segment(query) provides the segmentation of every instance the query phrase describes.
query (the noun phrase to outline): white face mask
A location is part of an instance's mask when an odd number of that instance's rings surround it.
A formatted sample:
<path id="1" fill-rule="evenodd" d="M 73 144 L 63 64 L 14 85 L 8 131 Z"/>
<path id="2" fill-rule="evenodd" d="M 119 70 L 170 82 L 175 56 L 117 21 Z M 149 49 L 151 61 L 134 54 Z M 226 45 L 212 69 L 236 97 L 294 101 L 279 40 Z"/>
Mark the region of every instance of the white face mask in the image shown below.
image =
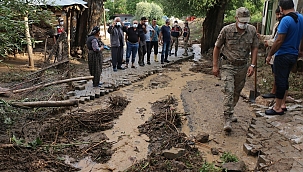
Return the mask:
<path id="1" fill-rule="evenodd" d="M 136 28 L 137 28 L 138 24 L 133 24 L 133 27 Z"/>
<path id="2" fill-rule="evenodd" d="M 116 24 L 117 26 L 121 26 L 121 22 L 117 22 Z"/>
<path id="3" fill-rule="evenodd" d="M 146 27 L 148 24 L 148 22 L 145 22 Z"/>
<path id="4" fill-rule="evenodd" d="M 247 22 L 246 24 L 238 22 L 237 25 L 240 29 L 244 29 L 243 30 L 247 28 Z"/>
<path id="5" fill-rule="evenodd" d="M 65 22 L 60 22 L 60 25 L 63 25 L 64 23 Z"/>

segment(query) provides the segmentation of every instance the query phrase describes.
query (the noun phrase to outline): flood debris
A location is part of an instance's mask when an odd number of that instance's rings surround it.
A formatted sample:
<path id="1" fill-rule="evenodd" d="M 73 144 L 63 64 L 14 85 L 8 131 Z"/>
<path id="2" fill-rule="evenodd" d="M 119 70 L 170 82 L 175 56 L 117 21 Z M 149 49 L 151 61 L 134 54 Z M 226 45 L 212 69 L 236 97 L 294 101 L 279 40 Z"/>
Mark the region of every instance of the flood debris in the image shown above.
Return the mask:
<path id="1" fill-rule="evenodd" d="M 104 163 L 108 161 L 113 153 L 112 147 L 113 143 L 108 141 L 107 136 L 103 133 L 98 133 L 111 128 L 114 126 L 113 120 L 119 117 L 128 104 L 129 102 L 125 97 L 115 96 L 109 98 L 107 108 L 99 109 L 95 111 L 87 112 L 81 109 L 64 115 L 59 115 L 55 117 L 44 118 L 40 118 L 40 121 L 28 121 L 28 119 L 18 133 L 16 131 L 11 143 L 6 143 L 0 146 L 0 171 L 12 170 L 15 171 L 76 171 L 81 170 L 71 165 L 86 157 L 90 157 L 95 162 L 100 163 Z M 65 163 L 65 158 L 67 154 L 73 161 L 68 164 Z M 37 136 L 37 139 L 32 139 Z M 87 135 L 86 139 L 83 138 Z"/>
<path id="2" fill-rule="evenodd" d="M 138 127 L 140 133 L 145 134 L 150 138 L 149 150 L 149 154 L 147 158 L 135 164 L 127 169 L 126 171 L 130 172 L 135 171 L 199 171 L 203 164 L 202 155 L 191 143 L 187 138 L 187 136 L 179 131 L 182 124 L 181 118 L 180 114 L 176 113 L 177 100 L 172 96 L 167 96 L 167 98 L 163 100 L 153 103 L 152 108 L 154 112 L 155 112 L 151 118 L 142 125 Z"/>

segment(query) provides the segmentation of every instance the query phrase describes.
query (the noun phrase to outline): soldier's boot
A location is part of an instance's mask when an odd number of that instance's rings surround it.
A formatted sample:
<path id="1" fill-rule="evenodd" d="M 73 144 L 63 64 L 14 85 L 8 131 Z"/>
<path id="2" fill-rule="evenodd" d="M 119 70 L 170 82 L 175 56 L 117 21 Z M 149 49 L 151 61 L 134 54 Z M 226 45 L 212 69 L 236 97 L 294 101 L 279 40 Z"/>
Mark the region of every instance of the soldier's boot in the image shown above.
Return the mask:
<path id="1" fill-rule="evenodd" d="M 233 122 L 238 122 L 238 121 L 237 117 L 233 117 L 232 115 L 231 120 Z"/>
<path id="2" fill-rule="evenodd" d="M 158 62 L 157 55 L 155 53 L 154 57 L 154 61 L 157 62 Z"/>
<path id="3" fill-rule="evenodd" d="M 232 130 L 232 126 L 231 125 L 232 121 L 230 116 L 224 116 L 225 118 L 225 123 L 223 128 L 225 132 L 231 132 Z"/>

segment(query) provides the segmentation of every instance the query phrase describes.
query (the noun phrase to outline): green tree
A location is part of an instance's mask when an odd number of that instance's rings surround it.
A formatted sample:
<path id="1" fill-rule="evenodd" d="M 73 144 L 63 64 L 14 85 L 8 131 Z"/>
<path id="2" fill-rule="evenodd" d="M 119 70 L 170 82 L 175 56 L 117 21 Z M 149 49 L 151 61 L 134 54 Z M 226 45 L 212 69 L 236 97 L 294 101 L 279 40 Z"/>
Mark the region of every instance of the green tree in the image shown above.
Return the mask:
<path id="1" fill-rule="evenodd" d="M 144 2 L 141 2 L 137 3 L 137 4 L 135 16 L 136 19 L 139 19 L 144 16 L 151 20 L 154 18 L 158 19 L 157 20 L 161 19 L 163 15 L 163 11 L 161 7 L 158 5 L 154 3 Z"/>
<path id="2" fill-rule="evenodd" d="M 136 9 L 137 2 L 138 3 L 142 1 L 143 0 L 126 0 L 127 4 L 126 2 L 126 8 L 129 14 L 135 15 Z"/>
<path id="3" fill-rule="evenodd" d="M 162 19 L 163 15 L 164 15 L 163 13 L 163 9 L 158 5 L 154 3 L 151 3 L 151 12 L 149 16 L 149 19 L 152 20 L 154 18 L 158 20 Z"/>
<path id="4" fill-rule="evenodd" d="M 104 3 L 104 7 L 110 10 L 107 13 L 109 18 L 106 19 L 108 19 L 115 15 L 116 14 L 126 14 L 128 13 L 127 6 L 127 0 L 108 0 Z"/>
<path id="5" fill-rule="evenodd" d="M 151 10 L 151 4 L 146 2 L 139 2 L 138 4 L 137 2 L 136 9 L 135 18 L 137 19 L 141 19 L 139 18 L 144 16 L 148 18 L 150 16 L 152 8 Z"/>
<path id="6" fill-rule="evenodd" d="M 256 13 L 260 14 L 262 4 L 263 0 L 184 0 L 180 1 L 172 0 L 155 0 L 160 3 L 161 3 L 164 9 L 165 14 L 169 16 L 181 17 L 185 16 L 189 16 L 193 15 L 201 17 L 205 17 L 203 24 L 203 33 L 201 33 L 202 37 L 201 41 L 201 45 L 202 51 L 206 51 L 210 48 L 213 47 L 217 37 L 223 25 L 224 16 L 225 14 L 232 15 L 234 18 L 235 14 L 231 11 L 243 6 L 244 6 L 251 10 L 252 14 Z"/>
<path id="7" fill-rule="evenodd" d="M 31 41 L 29 35 L 28 24 L 38 23 L 39 19 L 48 19 L 49 13 L 46 13 L 40 8 L 41 6 L 34 5 L 32 4 L 43 3 L 42 0 L 28 0 L 24 1 L 14 0 L 15 1 L 9 0 L 1 0 L 0 3 L 0 57 L 4 57 L 11 53 L 17 49 L 21 49 L 22 44 L 29 44 L 31 48 Z M 29 65 L 33 68 L 33 60 L 29 55 Z"/>
<path id="8" fill-rule="evenodd" d="M 126 8 L 129 14 L 135 15 L 136 9 L 136 7 L 137 3 L 142 2 L 148 2 L 152 3 L 150 2 L 155 2 L 155 0 L 126 0 Z"/>

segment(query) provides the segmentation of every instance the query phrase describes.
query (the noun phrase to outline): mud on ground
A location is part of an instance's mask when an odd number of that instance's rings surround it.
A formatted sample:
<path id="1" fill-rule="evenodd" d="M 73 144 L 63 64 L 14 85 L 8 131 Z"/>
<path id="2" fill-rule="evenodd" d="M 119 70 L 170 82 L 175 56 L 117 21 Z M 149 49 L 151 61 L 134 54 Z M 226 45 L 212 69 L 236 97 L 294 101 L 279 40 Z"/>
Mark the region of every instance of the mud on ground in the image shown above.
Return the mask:
<path id="1" fill-rule="evenodd" d="M 23 120 L 17 122 L 12 125 L 2 125 L 1 134 L 1 138 L 6 138 L 8 137 L 3 131 L 11 132 L 12 142 L 9 142 L 9 139 L 3 139 L 0 149 L 0 171 L 34 171 L 38 170 L 51 171 L 79 171 L 72 164 L 85 157 L 90 156 L 93 161 L 103 163 L 109 160 L 113 152 L 111 149 L 112 143 L 107 141 L 106 135 L 101 133 L 96 135 L 95 139 L 83 139 L 91 133 L 98 133 L 113 127 L 113 120 L 119 117 L 129 102 L 123 97 L 110 97 L 107 108 L 89 112 L 79 109 L 77 111 L 71 112 L 65 115 L 56 111 L 49 112 L 46 116 L 39 114 L 34 115 L 42 115 L 34 118 L 28 118 L 27 114 L 21 115 Z M 69 155 L 71 160 L 67 164 L 64 160 L 66 155 Z"/>
<path id="2" fill-rule="evenodd" d="M 153 103 L 152 108 L 155 113 L 151 118 L 142 125 L 138 127 L 140 133 L 145 134 L 150 138 L 149 145 L 149 154 L 147 158 L 134 165 L 126 170 L 127 171 L 169 171 L 199 171 L 203 164 L 202 156 L 198 149 L 193 146 L 192 141 L 187 139 L 187 136 L 183 133 L 179 132 L 180 128 L 182 125 L 181 114 L 176 113 L 177 100 L 170 95 L 167 99 Z M 163 155 L 163 151 L 172 148 L 172 147 L 185 149 L 183 155 L 174 159 L 169 159 Z"/>

